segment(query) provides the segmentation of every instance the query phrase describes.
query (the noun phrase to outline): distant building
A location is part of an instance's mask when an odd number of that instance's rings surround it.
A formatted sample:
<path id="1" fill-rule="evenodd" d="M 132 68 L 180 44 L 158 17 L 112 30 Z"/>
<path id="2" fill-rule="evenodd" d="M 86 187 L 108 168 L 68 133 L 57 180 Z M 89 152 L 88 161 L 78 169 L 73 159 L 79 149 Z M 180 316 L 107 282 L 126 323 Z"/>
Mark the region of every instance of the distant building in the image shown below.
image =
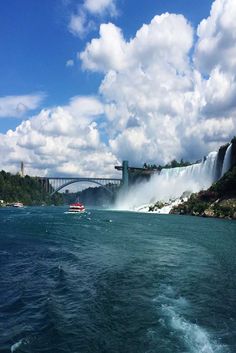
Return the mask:
<path id="1" fill-rule="evenodd" d="M 25 162 L 21 161 L 20 168 L 20 173 L 21 177 L 24 177 L 24 163 Z"/>

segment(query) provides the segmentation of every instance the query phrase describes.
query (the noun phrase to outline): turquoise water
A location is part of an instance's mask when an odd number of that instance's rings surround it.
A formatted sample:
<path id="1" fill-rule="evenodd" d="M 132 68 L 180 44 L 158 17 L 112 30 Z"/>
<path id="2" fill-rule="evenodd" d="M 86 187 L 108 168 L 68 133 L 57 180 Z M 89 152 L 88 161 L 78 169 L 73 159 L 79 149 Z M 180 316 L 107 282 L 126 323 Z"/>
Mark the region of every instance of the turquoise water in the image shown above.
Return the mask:
<path id="1" fill-rule="evenodd" d="M 65 208 L 59 207 L 43 207 L 19 209 L 0 209 L 0 352 L 46 352 L 51 353 L 64 352 L 85 353 L 89 352 L 130 353 L 209 353 L 236 352 L 236 223 L 232 221 L 169 215 L 157 215 L 93 210 L 81 215 L 64 214 Z"/>

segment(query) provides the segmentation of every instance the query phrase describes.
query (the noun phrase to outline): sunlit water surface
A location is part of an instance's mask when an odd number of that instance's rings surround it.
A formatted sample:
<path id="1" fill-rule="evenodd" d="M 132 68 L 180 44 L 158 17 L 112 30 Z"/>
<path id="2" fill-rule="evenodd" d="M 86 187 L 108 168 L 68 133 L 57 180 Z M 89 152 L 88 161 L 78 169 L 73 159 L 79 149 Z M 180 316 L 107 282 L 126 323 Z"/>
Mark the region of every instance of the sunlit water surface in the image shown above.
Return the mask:
<path id="1" fill-rule="evenodd" d="M 236 223 L 232 221 L 178 216 L 145 214 L 92 210 L 82 215 L 64 214 L 65 209 L 60 207 L 42 207 L 19 209 L 0 209 L 0 352 L 49 353 L 69 352 L 80 353 L 207 353 L 236 353 Z"/>

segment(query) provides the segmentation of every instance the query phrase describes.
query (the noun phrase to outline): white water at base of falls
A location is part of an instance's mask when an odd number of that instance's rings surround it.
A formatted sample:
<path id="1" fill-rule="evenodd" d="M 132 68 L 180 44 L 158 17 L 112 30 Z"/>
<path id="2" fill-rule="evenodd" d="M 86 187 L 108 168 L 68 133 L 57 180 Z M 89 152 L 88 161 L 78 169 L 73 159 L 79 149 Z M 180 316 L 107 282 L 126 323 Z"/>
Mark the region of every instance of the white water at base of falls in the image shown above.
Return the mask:
<path id="1" fill-rule="evenodd" d="M 123 210 L 138 210 L 143 205 L 149 205 L 154 203 L 157 201 L 161 201 L 166 202 L 180 198 L 185 191 L 196 192 L 210 187 L 214 181 L 217 156 L 217 152 L 211 152 L 203 162 L 185 167 L 162 169 L 160 174 L 154 174 L 149 181 L 131 186 L 128 192 L 122 193 L 121 191 L 116 203 L 116 209 Z"/>
<path id="2" fill-rule="evenodd" d="M 224 159 L 223 164 L 221 175 L 221 178 L 230 168 L 231 156 L 232 144 L 232 142 L 227 148 Z"/>

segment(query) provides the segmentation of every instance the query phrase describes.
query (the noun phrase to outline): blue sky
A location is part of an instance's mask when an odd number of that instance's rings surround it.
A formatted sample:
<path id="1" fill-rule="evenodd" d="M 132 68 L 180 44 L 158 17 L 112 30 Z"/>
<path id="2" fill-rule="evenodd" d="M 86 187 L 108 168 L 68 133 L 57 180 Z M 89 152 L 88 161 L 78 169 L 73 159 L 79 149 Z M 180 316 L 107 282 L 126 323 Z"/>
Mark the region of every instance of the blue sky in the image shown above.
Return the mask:
<path id="1" fill-rule="evenodd" d="M 61 0 L 40 1 L 24 0 L 0 1 L 0 31 L 1 35 L 0 48 L 0 96 L 19 95 L 28 94 L 32 92 L 45 92 L 46 96 L 44 102 L 46 106 L 66 104 L 71 96 L 96 93 L 101 80 L 101 75 L 82 71 L 79 62 L 72 68 L 66 67 L 65 62 L 70 59 L 76 60 L 76 52 L 82 51 L 87 41 L 97 34 L 97 30 L 92 31 L 82 38 L 75 37 L 68 30 L 68 24 L 71 10 L 83 3 L 78 1 L 65 2 Z M 144 23 L 148 23 L 154 16 L 165 12 L 182 13 L 196 27 L 202 18 L 209 14 L 212 1 L 166 0 L 151 0 L 147 1 L 124 0 L 116 2 L 119 14 L 115 17 L 105 16 L 96 19 L 97 23 L 110 20 L 122 29 L 127 40 L 134 36 L 138 28 Z M 18 126 L 19 119 L 13 119 L 5 118 L 0 119 L 0 132 L 5 132 L 10 128 Z"/>
<path id="2" fill-rule="evenodd" d="M 230 138 L 235 125 L 234 105 L 235 91 L 234 63 L 225 61 L 219 52 L 232 56 L 235 46 L 235 28 L 233 22 L 235 7 L 233 0 L 198 1 L 180 0 L 52 0 L 48 1 L 30 0 L 2 0 L 0 6 L 0 152 L 5 153 L 4 145 L 11 145 L 10 157 L 1 161 L 3 169 L 15 170 L 20 155 L 24 155 L 32 174 L 39 171 L 45 174 L 52 172 L 71 174 L 77 170 L 90 175 L 94 172 L 84 165 L 68 164 L 65 159 L 51 166 L 48 162 L 53 154 L 46 156 L 45 150 L 50 150 L 50 144 L 61 143 L 63 136 L 67 137 L 66 145 L 69 153 L 70 139 L 75 138 L 69 133 L 70 119 L 77 122 L 75 128 L 83 140 L 77 150 L 93 160 L 106 155 L 102 163 L 109 166 L 126 158 L 137 164 L 144 162 L 165 162 L 172 158 L 199 158 Z M 221 84 L 225 89 L 225 103 L 218 90 Z M 223 37 L 222 42 L 215 42 L 218 37 Z M 223 42 L 224 37 L 227 42 L 227 50 Z M 143 73 L 137 72 L 142 67 Z M 229 39 L 228 32 L 233 33 Z M 48 127 L 53 123 L 54 129 Z"/>

